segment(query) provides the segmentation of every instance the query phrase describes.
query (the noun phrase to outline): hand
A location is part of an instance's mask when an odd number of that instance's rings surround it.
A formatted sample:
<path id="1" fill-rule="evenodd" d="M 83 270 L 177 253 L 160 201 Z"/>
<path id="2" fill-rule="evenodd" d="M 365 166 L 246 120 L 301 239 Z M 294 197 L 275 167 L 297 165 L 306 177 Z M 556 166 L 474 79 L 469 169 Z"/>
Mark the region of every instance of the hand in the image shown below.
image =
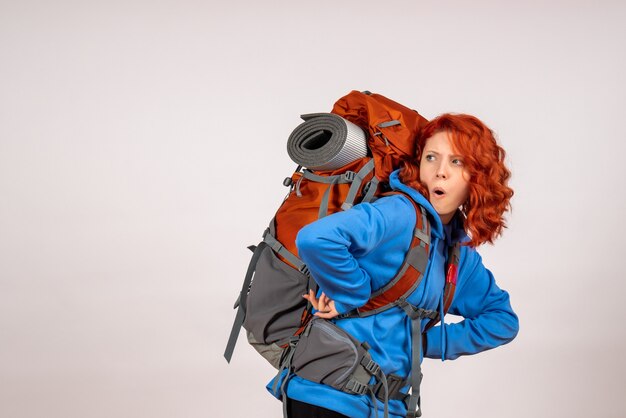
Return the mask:
<path id="1" fill-rule="evenodd" d="M 303 295 L 303 297 L 310 302 L 314 309 L 318 311 L 314 315 L 321 318 L 326 319 L 330 319 L 335 317 L 339 315 L 339 314 L 335 307 L 335 302 L 329 298 L 323 292 L 318 300 L 313 290 L 309 290 L 308 294 Z"/>

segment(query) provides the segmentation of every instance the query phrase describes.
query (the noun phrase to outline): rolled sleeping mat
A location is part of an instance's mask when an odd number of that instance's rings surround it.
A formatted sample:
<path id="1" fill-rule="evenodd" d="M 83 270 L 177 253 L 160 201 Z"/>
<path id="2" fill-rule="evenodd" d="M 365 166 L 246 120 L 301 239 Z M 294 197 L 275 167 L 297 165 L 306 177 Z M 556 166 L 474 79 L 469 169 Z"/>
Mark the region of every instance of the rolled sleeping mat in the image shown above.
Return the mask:
<path id="1" fill-rule="evenodd" d="M 314 171 L 335 170 L 358 159 L 367 156 L 367 140 L 365 132 L 358 126 L 339 116 L 331 113 L 315 113 L 301 116 L 305 121 L 292 132 L 288 140 L 287 148 L 290 158 L 297 164 Z"/>

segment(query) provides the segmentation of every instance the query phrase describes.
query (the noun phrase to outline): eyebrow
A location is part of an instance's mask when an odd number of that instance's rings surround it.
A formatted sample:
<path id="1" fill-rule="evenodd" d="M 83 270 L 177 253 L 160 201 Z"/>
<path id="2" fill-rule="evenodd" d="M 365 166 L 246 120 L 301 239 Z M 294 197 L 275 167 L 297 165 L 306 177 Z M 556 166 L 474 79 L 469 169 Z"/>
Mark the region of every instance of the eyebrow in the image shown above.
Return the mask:
<path id="1" fill-rule="evenodd" d="M 433 150 L 425 150 L 424 153 L 429 153 L 438 155 L 442 155 L 441 154 Z M 453 158 L 465 158 L 462 155 L 458 154 L 453 154 L 449 156 Z"/>

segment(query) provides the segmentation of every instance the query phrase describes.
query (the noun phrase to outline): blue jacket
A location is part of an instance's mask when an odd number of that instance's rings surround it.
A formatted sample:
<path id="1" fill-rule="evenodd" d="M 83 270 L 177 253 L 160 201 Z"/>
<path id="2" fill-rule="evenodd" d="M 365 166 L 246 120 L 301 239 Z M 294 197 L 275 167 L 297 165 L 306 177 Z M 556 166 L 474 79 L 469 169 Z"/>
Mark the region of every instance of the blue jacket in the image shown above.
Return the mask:
<path id="1" fill-rule="evenodd" d="M 365 304 L 372 293 L 383 286 L 397 273 L 409 248 L 416 219 L 415 207 L 401 194 L 382 198 L 372 203 L 362 203 L 347 211 L 330 215 L 306 226 L 299 233 L 296 242 L 300 256 L 309 268 L 320 289 L 333 300 L 339 313 L 345 313 Z M 508 293 L 497 286 L 493 276 L 483 265 L 480 255 L 472 248 L 461 246 L 459 269 L 456 292 L 449 313 L 465 317 L 460 323 L 440 325 L 431 328 L 427 333 L 426 357 L 452 360 L 462 355 L 473 354 L 499 346 L 512 340 L 518 332 L 518 320 L 510 305 Z M 395 307 L 384 312 L 363 318 L 337 320 L 336 324 L 361 341 L 368 341 L 373 358 L 387 375 L 394 374 L 404 377 L 409 375 L 411 368 L 411 321 L 400 308 Z M 435 311 L 442 303 L 448 245 L 468 239 L 458 219 L 445 226 L 426 198 L 413 189 L 401 183 L 397 171 L 391 175 L 390 184 L 393 189 L 404 192 L 427 210 L 431 226 L 431 246 L 428 265 L 422 282 L 408 299 L 411 304 Z M 290 398 L 324 407 L 351 417 L 374 417 L 371 399 L 366 395 L 352 395 L 294 376 L 287 383 L 287 394 Z M 403 417 L 407 414 L 404 402 L 391 400 L 389 404 L 390 417 Z M 383 405 L 379 400 L 377 407 L 382 414 Z"/>

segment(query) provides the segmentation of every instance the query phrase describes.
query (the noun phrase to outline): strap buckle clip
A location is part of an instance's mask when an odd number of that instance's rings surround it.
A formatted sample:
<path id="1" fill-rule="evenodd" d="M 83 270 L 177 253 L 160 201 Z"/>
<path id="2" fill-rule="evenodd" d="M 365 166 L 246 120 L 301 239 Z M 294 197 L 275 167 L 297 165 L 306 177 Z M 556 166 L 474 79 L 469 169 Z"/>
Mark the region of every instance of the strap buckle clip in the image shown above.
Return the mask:
<path id="1" fill-rule="evenodd" d="M 419 409 L 415 411 L 407 411 L 407 418 L 418 418 L 422 416 L 421 409 Z"/>
<path id="2" fill-rule="evenodd" d="M 344 388 L 356 394 L 362 395 L 366 393 L 367 393 L 370 388 L 369 386 L 358 381 L 354 379 L 350 379 Z"/>
<path id="3" fill-rule="evenodd" d="M 397 375 L 391 374 L 387 376 L 388 392 L 388 399 L 397 399 L 402 400 L 406 399 L 409 395 L 402 393 L 401 389 L 409 384 L 407 380 Z M 373 390 L 374 394 L 378 399 L 383 400 L 384 398 L 384 387 L 382 381 L 378 381 L 374 386 Z"/>
<path id="4" fill-rule="evenodd" d="M 310 271 L 307 265 L 303 263 L 299 270 L 302 273 L 308 277 L 310 277 Z"/>
<path id="5" fill-rule="evenodd" d="M 342 174 L 347 181 L 351 182 L 355 179 L 356 175 L 357 174 L 353 171 L 351 171 L 349 170 Z"/>
<path id="6" fill-rule="evenodd" d="M 365 369 L 366 371 L 372 375 L 376 375 L 380 372 L 380 367 L 374 360 L 370 358 L 364 357 L 362 361 L 361 360 L 361 364 Z"/>

